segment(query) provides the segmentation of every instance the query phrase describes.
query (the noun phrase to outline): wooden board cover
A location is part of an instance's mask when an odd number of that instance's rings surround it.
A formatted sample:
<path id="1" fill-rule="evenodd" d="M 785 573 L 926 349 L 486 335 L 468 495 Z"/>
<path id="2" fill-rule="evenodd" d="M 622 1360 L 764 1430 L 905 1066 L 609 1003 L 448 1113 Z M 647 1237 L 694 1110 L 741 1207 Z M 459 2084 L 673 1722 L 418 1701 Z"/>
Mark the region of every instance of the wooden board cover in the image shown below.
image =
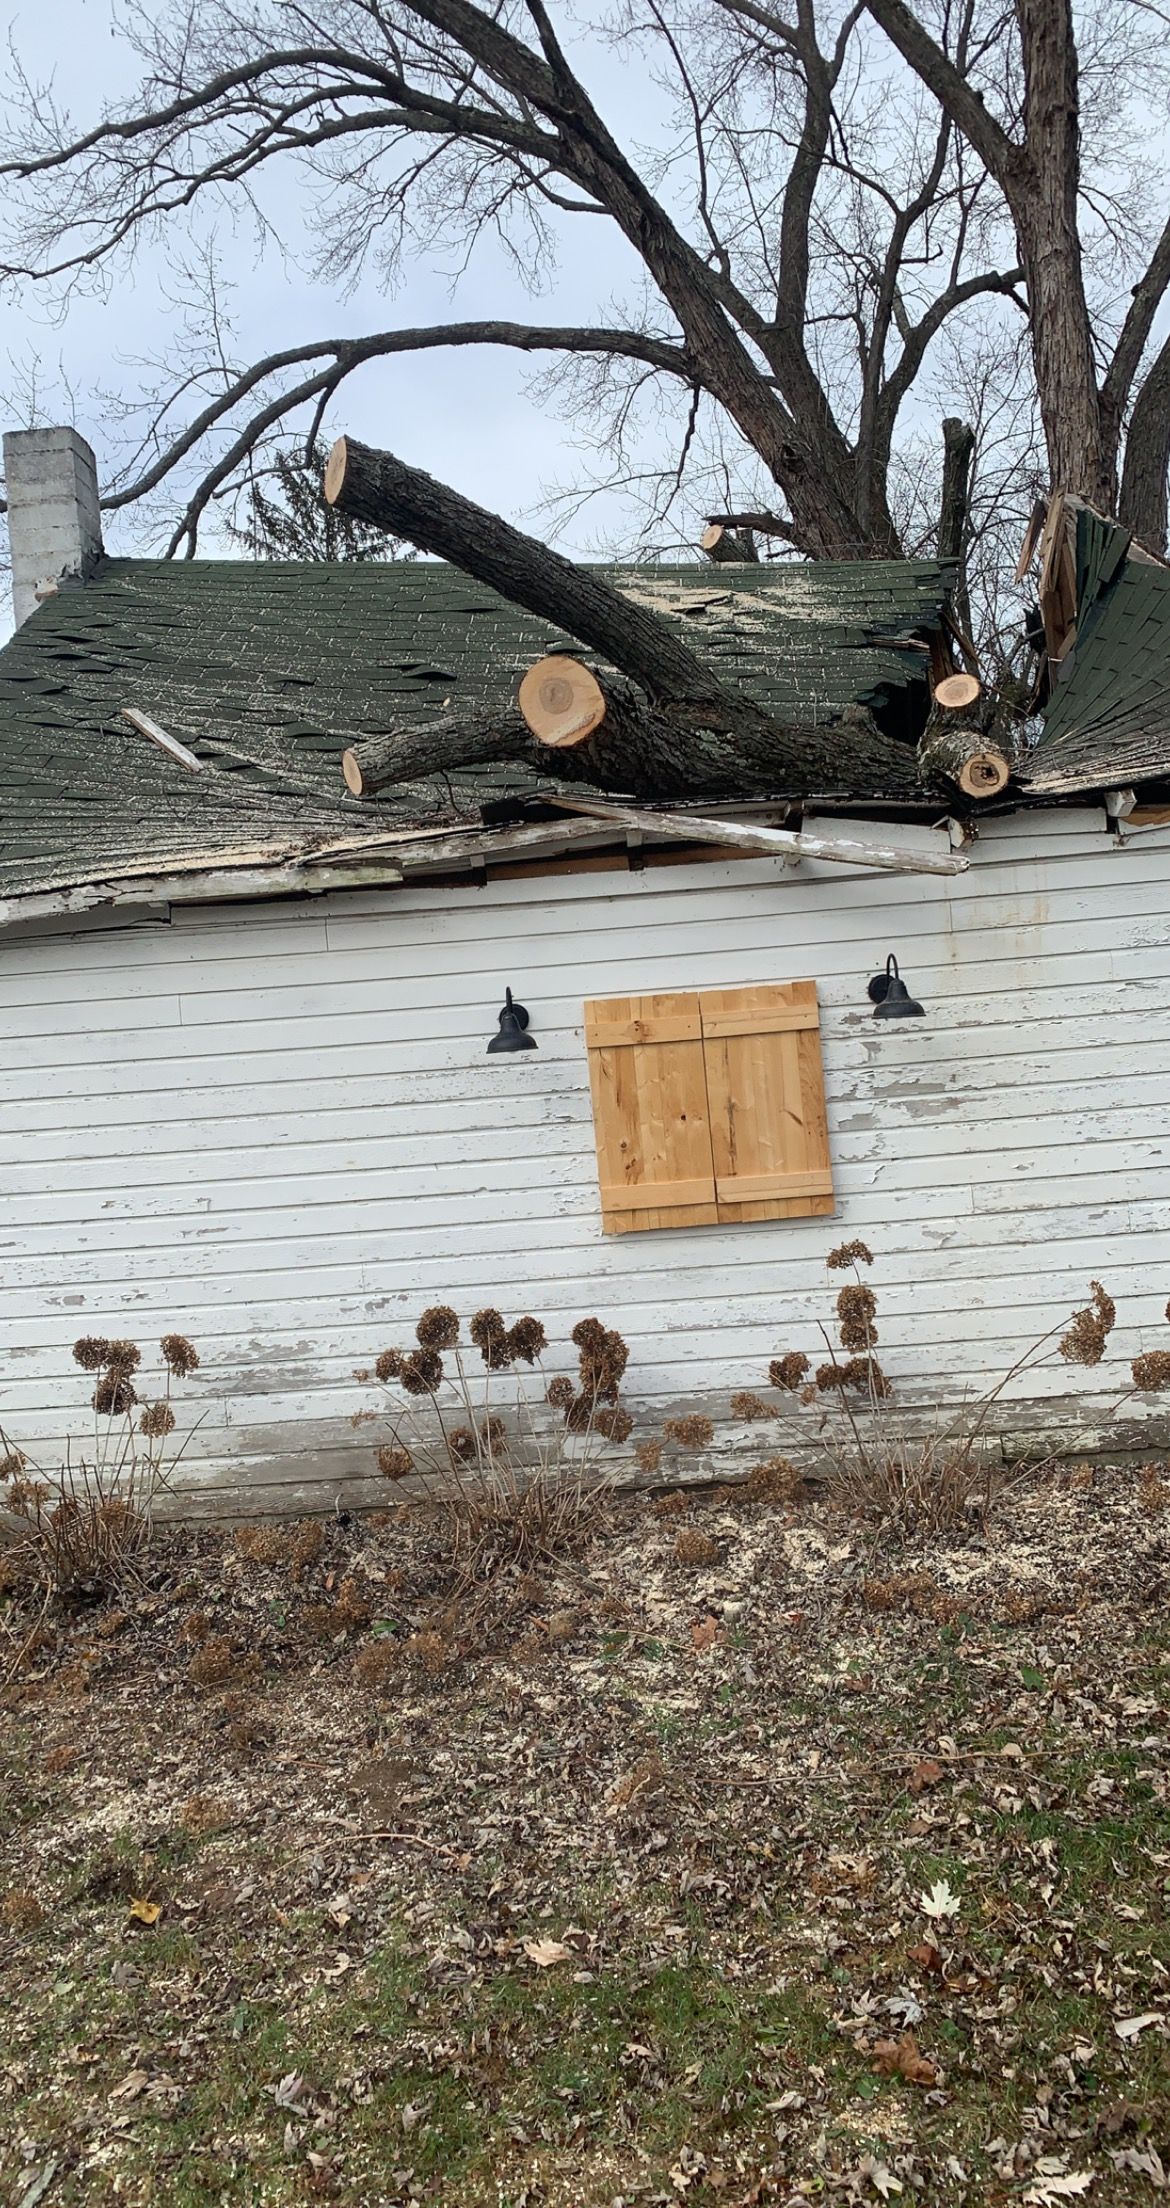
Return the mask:
<path id="1" fill-rule="evenodd" d="M 590 1002 L 586 1007 L 586 1029 L 604 1232 L 611 1233 L 718 1224 L 698 995 L 691 991 Z"/>
<path id="2" fill-rule="evenodd" d="M 612 1233 L 832 1214 L 833 1204 L 815 982 L 803 982 L 700 992 L 680 992 L 589 1002 L 585 1015 L 604 1232 Z"/>

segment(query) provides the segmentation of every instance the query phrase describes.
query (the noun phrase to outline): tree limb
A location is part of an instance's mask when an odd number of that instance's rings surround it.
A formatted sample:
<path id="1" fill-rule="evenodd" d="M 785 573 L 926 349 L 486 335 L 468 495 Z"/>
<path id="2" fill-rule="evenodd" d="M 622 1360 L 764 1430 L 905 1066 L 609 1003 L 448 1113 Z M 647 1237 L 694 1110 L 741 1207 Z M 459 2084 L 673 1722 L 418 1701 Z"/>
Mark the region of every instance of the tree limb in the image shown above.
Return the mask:
<path id="1" fill-rule="evenodd" d="M 673 625 L 635 595 L 622 594 L 599 573 L 576 565 L 396 456 L 342 437 L 331 451 L 325 481 L 326 500 L 354 519 L 374 523 L 457 565 L 514 603 L 568 631 L 638 686 L 649 705 L 617 686 L 623 720 L 617 757 L 604 767 L 611 788 L 616 774 L 630 784 L 632 730 L 642 726 L 663 787 L 687 788 L 706 795 L 752 788 L 823 790 L 849 786 L 907 792 L 915 786 L 914 762 L 908 748 L 884 736 L 876 727 L 784 728 L 748 693 L 723 681 L 712 664 L 697 657 Z M 600 730 L 592 773 L 601 771 L 601 752 L 615 732 L 609 712 L 610 739 Z"/>

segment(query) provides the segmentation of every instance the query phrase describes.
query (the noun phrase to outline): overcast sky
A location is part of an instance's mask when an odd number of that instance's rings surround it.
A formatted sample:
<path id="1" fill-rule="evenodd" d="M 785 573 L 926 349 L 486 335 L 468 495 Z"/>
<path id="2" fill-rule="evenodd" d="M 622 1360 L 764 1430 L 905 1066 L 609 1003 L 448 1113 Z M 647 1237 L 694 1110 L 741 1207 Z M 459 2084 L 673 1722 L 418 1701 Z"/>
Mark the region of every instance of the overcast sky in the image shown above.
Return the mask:
<path id="1" fill-rule="evenodd" d="M 228 211 L 205 209 L 199 223 L 214 230 L 239 362 L 315 337 L 489 315 L 535 322 L 607 320 L 610 301 L 629 290 L 635 275 L 634 258 L 609 225 L 593 218 L 566 218 L 566 253 L 544 294 L 534 300 L 501 251 L 482 248 L 459 282 L 456 305 L 451 268 L 414 266 L 394 297 L 367 279 L 348 298 L 317 285 L 271 251 L 259 258 L 253 234 L 234 228 Z M 467 352 L 408 355 L 366 367 L 335 403 L 331 428 L 344 428 L 456 482 L 468 494 L 518 520 L 534 521 L 547 491 L 582 478 L 569 425 L 525 398 L 534 363 L 495 348 Z M 167 252 L 152 247 L 116 276 L 107 299 L 75 299 L 63 323 L 53 321 L 32 286 L 5 328 L 9 389 L 20 394 L 32 363 L 38 363 L 39 423 L 73 419 L 103 459 L 113 441 L 97 393 L 105 386 L 133 390 L 142 378 L 136 361 L 164 356 L 173 320 L 174 277 Z M 56 97 L 79 127 L 93 123 L 103 99 L 123 97 L 135 84 L 141 65 L 116 30 L 113 0 L 8 0 L 8 38 L 30 76 L 54 84 Z M 632 147 L 645 129 L 648 97 L 645 82 L 599 45 L 589 55 L 590 84 L 602 93 L 608 118 Z M 604 496 L 563 529 L 559 542 L 570 552 L 587 553 L 622 530 L 626 520 L 616 500 Z M 140 549 L 127 535 L 134 522 L 110 518 L 110 548 Z M 296 175 L 287 163 L 280 172 L 288 193 Z M 296 205 L 285 225 L 296 236 Z"/>

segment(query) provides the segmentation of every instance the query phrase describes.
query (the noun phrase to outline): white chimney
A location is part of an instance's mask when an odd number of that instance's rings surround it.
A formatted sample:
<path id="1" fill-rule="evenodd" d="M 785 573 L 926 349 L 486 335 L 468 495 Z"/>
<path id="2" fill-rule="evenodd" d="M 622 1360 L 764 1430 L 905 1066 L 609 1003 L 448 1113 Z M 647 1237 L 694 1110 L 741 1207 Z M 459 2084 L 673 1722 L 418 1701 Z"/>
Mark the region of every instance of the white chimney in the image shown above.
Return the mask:
<path id="1" fill-rule="evenodd" d="M 2 441 L 11 556 L 14 617 L 17 628 L 67 579 L 86 580 L 103 551 L 96 460 L 90 445 L 70 426 L 6 433 Z"/>

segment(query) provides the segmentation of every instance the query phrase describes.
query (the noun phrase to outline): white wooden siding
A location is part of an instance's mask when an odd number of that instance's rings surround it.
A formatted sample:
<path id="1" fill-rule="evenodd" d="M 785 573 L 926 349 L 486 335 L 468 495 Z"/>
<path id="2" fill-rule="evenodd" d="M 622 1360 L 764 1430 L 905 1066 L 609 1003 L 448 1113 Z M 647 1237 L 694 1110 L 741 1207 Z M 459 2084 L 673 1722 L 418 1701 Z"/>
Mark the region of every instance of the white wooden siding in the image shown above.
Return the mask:
<path id="1" fill-rule="evenodd" d="M 84 1423 L 85 1382 L 68 1354 L 79 1332 L 130 1334 L 149 1346 L 166 1326 L 192 1335 L 204 1364 L 185 1394 L 206 1416 L 183 1470 L 190 1501 L 271 1508 L 370 1494 L 371 1431 L 351 1415 L 376 1399 L 351 1377 L 433 1300 L 539 1313 L 564 1354 L 572 1321 L 594 1309 L 630 1341 L 629 1400 L 646 1414 L 763 1382 L 769 1357 L 790 1346 L 816 1353 L 828 1302 L 824 1255 L 845 1234 L 872 1243 L 883 1360 L 907 1400 L 930 1403 L 1000 1369 L 1101 1277 L 1118 1298 L 1124 1354 L 1170 1341 L 1170 832 L 1149 831 L 1120 848 L 1097 811 L 1020 816 L 984 825 L 969 874 L 949 880 L 734 862 L 336 895 L 312 903 L 175 910 L 171 918 L 0 938 L 0 1424 L 51 1462 Z M 837 1217 L 602 1239 L 581 1018 L 586 997 L 813 977 L 820 995 Z M 1007 1429 L 1092 1432 L 1117 1394 L 1116 1367 L 1086 1373 L 1061 1365 L 1035 1376 Z M 874 1023 L 864 984 L 892 948 L 928 1013 L 923 1023 Z M 507 982 L 530 1008 L 538 1052 L 488 1059 L 485 1048 Z"/>

